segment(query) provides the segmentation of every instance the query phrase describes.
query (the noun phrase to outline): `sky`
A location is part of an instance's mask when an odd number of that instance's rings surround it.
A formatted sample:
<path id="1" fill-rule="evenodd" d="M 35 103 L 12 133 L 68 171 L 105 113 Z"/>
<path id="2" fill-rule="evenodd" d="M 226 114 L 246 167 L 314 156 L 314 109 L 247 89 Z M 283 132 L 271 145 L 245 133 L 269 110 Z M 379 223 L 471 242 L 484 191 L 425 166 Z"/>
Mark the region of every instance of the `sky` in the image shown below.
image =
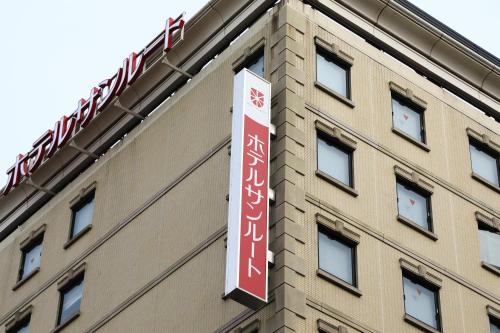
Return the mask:
<path id="1" fill-rule="evenodd" d="M 4 79 L 0 81 L 0 189 L 5 183 L 7 178 L 5 172 L 13 164 L 18 153 L 25 153 L 29 151 L 33 142 L 48 129 L 63 115 L 68 115 L 74 111 L 78 98 L 87 98 L 91 87 L 114 74 L 124 59 L 133 51 L 139 51 L 159 33 L 164 29 L 164 22 L 169 16 L 176 17 L 182 12 L 186 12 L 188 18 L 194 15 L 208 0 L 173 1 L 161 0 L 143 0 L 139 1 L 119 0 L 25 0 L 3 2 L 0 14 L 0 62 Z M 496 34 L 500 31 L 500 22 L 497 17 L 500 10 L 500 0 L 476 0 L 472 6 L 468 0 L 410 0 L 414 4 L 493 54 L 500 58 L 500 40 Z"/>

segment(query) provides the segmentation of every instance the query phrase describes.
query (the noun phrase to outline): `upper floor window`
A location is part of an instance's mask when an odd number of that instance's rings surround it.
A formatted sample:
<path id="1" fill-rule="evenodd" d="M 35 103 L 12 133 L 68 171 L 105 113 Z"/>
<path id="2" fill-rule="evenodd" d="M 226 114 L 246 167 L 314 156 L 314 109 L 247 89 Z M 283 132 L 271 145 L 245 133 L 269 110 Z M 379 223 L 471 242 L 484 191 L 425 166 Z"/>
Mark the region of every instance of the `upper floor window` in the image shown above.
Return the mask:
<path id="1" fill-rule="evenodd" d="M 327 54 L 329 53 L 318 48 L 316 55 L 316 81 L 328 89 L 347 99 L 351 99 L 350 86 L 350 64 L 333 55 Z"/>
<path id="2" fill-rule="evenodd" d="M 397 131 L 401 131 L 404 134 L 417 141 L 422 143 L 426 143 L 423 109 L 410 101 L 392 92 L 392 112 L 393 126 Z"/>
<path id="3" fill-rule="evenodd" d="M 58 327 L 65 324 L 78 316 L 80 312 L 80 306 L 82 297 L 84 277 L 82 273 L 81 275 L 73 279 L 60 289 L 60 302 L 58 314 L 58 319 L 57 323 Z"/>
<path id="4" fill-rule="evenodd" d="M 317 156 L 318 170 L 323 172 L 346 185 L 347 186 L 352 187 L 353 183 L 352 170 L 352 150 L 348 149 L 344 146 L 341 145 L 322 133 L 318 133 L 317 142 Z"/>
<path id="5" fill-rule="evenodd" d="M 403 284 L 404 300 L 405 314 L 415 319 L 419 322 L 429 326 L 434 329 L 439 330 L 441 329 L 439 305 L 439 292 L 437 287 L 425 282 L 409 273 L 403 271 Z"/>
<path id="6" fill-rule="evenodd" d="M 324 228 L 320 227 L 318 235 L 319 249 L 319 268 L 331 274 L 352 285 L 356 285 L 355 266 L 356 266 L 355 245 L 335 236 Z"/>
<path id="7" fill-rule="evenodd" d="M 29 246 L 22 250 L 22 262 L 19 274 L 19 280 L 23 280 L 25 279 L 34 272 L 40 268 L 40 264 L 42 252 L 42 248 L 43 236 L 40 236 L 29 245 Z"/>
<path id="8" fill-rule="evenodd" d="M 398 218 L 408 220 L 423 229 L 432 231 L 431 204 L 430 199 L 430 195 L 421 189 L 402 180 L 398 179 L 397 182 L 397 196 Z"/>
<path id="9" fill-rule="evenodd" d="M 261 77 L 264 77 L 265 71 L 265 66 L 264 47 L 260 47 L 257 51 L 252 54 L 248 56 L 239 64 L 235 68 L 233 72 L 238 73 L 241 69 L 246 68 Z"/>
<path id="10" fill-rule="evenodd" d="M 33 306 L 29 305 L 28 307 L 23 310 L 19 311 L 14 314 L 13 318 L 6 323 L 5 330 L 6 333 L 29 333 L 29 328 Z"/>
<path id="11" fill-rule="evenodd" d="M 245 67 L 254 73 L 261 77 L 264 77 L 264 49 L 260 49 L 254 57 L 250 58 L 248 62 L 246 63 L 244 67 Z"/>
<path id="12" fill-rule="evenodd" d="M 500 270 L 500 230 L 488 225 L 482 223 L 478 223 L 481 259 L 483 262 L 493 266 Z"/>
<path id="13" fill-rule="evenodd" d="M 13 288 L 15 290 L 25 283 L 26 281 L 38 272 L 40 268 L 44 236 L 46 225 L 44 224 L 36 229 L 31 231 L 28 237 L 23 240 L 20 244 L 21 255 L 21 259 L 19 269 L 17 282 Z"/>
<path id="14" fill-rule="evenodd" d="M 500 154 L 490 149 L 484 145 L 474 141 L 475 140 L 469 140 L 469 146 L 470 154 L 473 176 L 488 183 L 493 185 L 498 188 L 500 185 L 499 180 L 500 176 Z"/>
<path id="15" fill-rule="evenodd" d="M 490 333 L 500 333 L 500 320 L 495 319 L 497 318 L 490 317 Z"/>
<path id="16" fill-rule="evenodd" d="M 94 192 L 92 192 L 87 195 L 74 206 L 72 208 L 72 218 L 70 234 L 70 239 L 74 238 L 87 229 L 92 223 L 94 204 Z"/>

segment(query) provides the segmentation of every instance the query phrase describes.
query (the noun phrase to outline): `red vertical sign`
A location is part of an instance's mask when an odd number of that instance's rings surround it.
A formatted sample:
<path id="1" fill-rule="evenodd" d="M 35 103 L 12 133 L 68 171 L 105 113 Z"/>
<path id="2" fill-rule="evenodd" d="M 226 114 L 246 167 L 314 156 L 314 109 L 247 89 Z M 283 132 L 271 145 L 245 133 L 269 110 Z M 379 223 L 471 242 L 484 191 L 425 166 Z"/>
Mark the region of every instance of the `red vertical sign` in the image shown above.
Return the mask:
<path id="1" fill-rule="evenodd" d="M 268 246 L 269 184 L 269 151 L 270 99 L 271 92 L 269 83 L 260 77 L 245 69 L 235 76 L 231 153 L 230 187 L 226 276 L 226 295 L 246 306 L 255 308 L 267 302 L 268 276 L 267 256 Z"/>

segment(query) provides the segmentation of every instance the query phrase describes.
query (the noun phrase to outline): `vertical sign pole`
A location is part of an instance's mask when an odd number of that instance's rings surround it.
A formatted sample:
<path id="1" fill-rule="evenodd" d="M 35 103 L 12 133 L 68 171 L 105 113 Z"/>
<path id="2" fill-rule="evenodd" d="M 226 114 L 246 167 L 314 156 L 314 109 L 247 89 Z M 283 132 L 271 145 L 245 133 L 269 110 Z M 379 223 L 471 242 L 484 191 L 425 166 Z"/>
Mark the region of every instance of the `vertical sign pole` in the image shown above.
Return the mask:
<path id="1" fill-rule="evenodd" d="M 271 84 L 249 70 L 243 69 L 234 77 L 232 133 L 231 152 L 227 250 L 225 294 L 236 301 L 253 309 L 267 303 L 268 285 L 268 273 L 267 254 L 268 250 L 269 188 L 270 121 Z"/>

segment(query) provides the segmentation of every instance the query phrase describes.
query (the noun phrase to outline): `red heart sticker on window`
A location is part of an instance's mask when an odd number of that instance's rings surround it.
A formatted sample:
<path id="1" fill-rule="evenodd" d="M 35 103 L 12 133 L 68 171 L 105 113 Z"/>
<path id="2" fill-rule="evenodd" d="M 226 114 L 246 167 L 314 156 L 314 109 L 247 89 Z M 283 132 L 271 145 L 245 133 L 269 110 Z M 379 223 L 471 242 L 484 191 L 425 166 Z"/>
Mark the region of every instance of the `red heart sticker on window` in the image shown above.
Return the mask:
<path id="1" fill-rule="evenodd" d="M 412 206 L 414 205 L 416 201 L 413 199 L 409 199 L 410 202 Z"/>
<path id="2" fill-rule="evenodd" d="M 405 114 L 402 116 L 406 119 L 404 120 L 408 120 L 409 116 L 406 114 Z"/>

